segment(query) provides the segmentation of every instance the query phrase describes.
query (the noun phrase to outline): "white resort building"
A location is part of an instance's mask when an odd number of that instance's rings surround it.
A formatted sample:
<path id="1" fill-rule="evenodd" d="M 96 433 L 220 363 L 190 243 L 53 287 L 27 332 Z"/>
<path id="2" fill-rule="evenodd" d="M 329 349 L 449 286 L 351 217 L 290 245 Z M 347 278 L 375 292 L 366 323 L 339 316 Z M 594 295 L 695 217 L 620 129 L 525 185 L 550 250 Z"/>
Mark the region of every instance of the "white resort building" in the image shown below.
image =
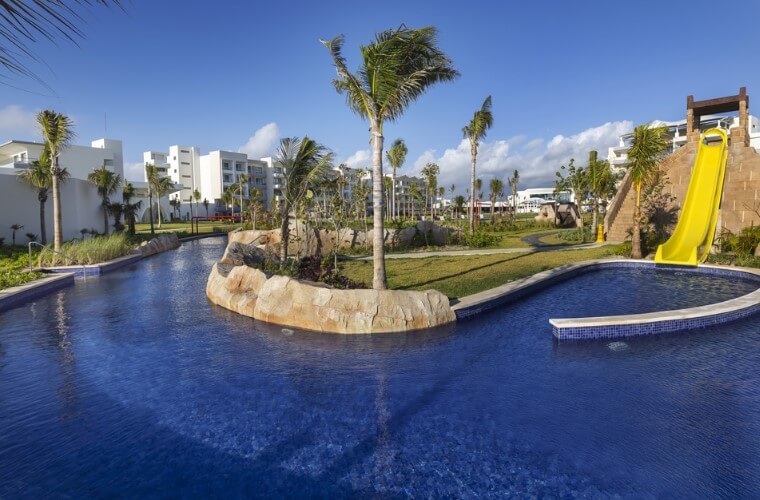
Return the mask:
<path id="1" fill-rule="evenodd" d="M 687 143 L 687 119 L 668 122 L 659 120 L 655 120 L 648 125 L 652 127 L 667 127 L 667 135 L 669 142 L 668 153 L 672 153 Z M 618 170 L 624 168 L 628 161 L 627 154 L 632 142 L 633 132 L 620 136 L 618 146 L 608 148 L 608 160 L 612 166 Z M 706 115 L 700 118 L 700 130 L 704 131 L 708 129 L 718 127 L 726 130 L 739 126 L 739 116 Z M 757 117 L 749 115 L 747 124 L 750 141 L 750 145 L 760 152 L 760 123 Z"/>
<path id="2" fill-rule="evenodd" d="M 59 166 L 68 170 L 70 178 L 61 185 L 61 202 L 64 240 L 81 237 L 81 229 L 94 229 L 103 232 L 103 216 L 101 200 L 94 185 L 87 181 L 87 177 L 94 169 L 104 166 L 124 178 L 123 150 L 121 140 L 103 139 L 92 141 L 90 146 L 73 145 L 60 152 Z M 4 238 L 6 243 L 11 242 L 12 232 L 9 226 L 17 224 L 24 227 L 16 235 L 17 244 L 27 242 L 26 233 L 34 234 L 40 238 L 40 206 L 36 189 L 19 182 L 18 173 L 29 167 L 32 162 L 39 160 L 44 148 L 42 142 L 12 140 L 0 145 L 0 198 L 2 205 L 0 212 L 0 238 Z M 52 240 L 53 222 L 52 194 L 49 194 L 45 208 L 46 236 L 48 241 Z M 138 197 L 145 193 L 145 186 L 134 182 Z M 111 197 L 113 201 L 121 201 L 121 189 Z M 147 209 L 147 201 L 143 201 L 143 209 Z"/>

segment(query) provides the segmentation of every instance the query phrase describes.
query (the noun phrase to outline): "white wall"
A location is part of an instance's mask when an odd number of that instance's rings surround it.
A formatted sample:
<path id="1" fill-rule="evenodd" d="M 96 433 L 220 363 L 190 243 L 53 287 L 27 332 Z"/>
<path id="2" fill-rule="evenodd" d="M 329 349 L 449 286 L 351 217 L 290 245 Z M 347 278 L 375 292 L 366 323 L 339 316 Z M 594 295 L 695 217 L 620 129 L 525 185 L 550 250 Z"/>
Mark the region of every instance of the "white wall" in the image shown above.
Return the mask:
<path id="1" fill-rule="evenodd" d="M 10 243 L 12 233 L 10 226 L 14 224 L 21 224 L 25 227 L 16 233 L 17 243 L 26 244 L 27 240 L 25 233 L 30 232 L 40 235 L 38 191 L 19 182 L 14 172 L 0 172 L 0 222 L 0 237 L 4 237 L 6 244 Z M 103 232 L 103 214 L 100 204 L 100 199 L 94 186 L 88 182 L 80 179 L 71 179 L 61 186 L 63 236 L 65 240 L 81 237 L 80 228 L 93 228 L 100 232 Z M 46 217 L 46 230 L 48 242 L 52 242 L 53 234 L 53 212 L 52 193 L 50 193 L 45 207 Z M 120 193 L 114 199 L 120 199 Z"/>

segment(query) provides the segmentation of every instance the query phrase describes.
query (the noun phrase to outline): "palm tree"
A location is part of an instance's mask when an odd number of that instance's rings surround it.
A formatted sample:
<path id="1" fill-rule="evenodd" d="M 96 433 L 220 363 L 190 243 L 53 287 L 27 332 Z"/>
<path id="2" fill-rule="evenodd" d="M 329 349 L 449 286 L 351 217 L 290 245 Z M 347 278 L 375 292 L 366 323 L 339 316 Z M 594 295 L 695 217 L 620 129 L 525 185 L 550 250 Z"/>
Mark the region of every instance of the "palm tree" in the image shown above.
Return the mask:
<path id="1" fill-rule="evenodd" d="M 517 209 L 517 198 L 519 179 L 520 179 L 519 170 L 515 169 L 512 176 L 509 180 L 509 184 L 511 191 L 512 197 L 512 201 L 513 217 L 516 217 Z"/>
<path id="2" fill-rule="evenodd" d="M 102 199 L 101 204 L 104 216 L 104 235 L 109 235 L 109 209 L 110 201 L 109 197 L 117 191 L 120 186 L 122 181 L 121 176 L 107 169 L 105 164 L 100 167 L 95 169 L 88 175 L 87 180 L 96 186 L 98 193 Z"/>
<path id="3" fill-rule="evenodd" d="M 586 183 L 589 191 L 592 197 L 593 216 L 592 221 L 592 237 L 598 233 L 600 200 L 606 200 L 613 195 L 615 190 L 616 178 L 611 169 L 609 162 L 605 160 L 599 160 L 596 151 L 591 151 L 589 155 L 589 163 L 586 169 L 587 182 Z"/>
<path id="4" fill-rule="evenodd" d="M 423 195 L 418 184 L 416 183 L 411 183 L 409 186 L 409 191 L 410 211 L 413 218 L 415 214 L 415 201 L 423 199 Z"/>
<path id="5" fill-rule="evenodd" d="M 153 165 L 149 163 L 145 163 L 145 176 L 148 184 L 149 212 L 149 218 L 151 235 L 155 235 L 154 225 L 153 202 L 154 188 L 156 180 L 158 179 L 160 175 L 157 168 Z"/>
<path id="6" fill-rule="evenodd" d="M 154 182 L 153 189 L 156 195 L 156 200 L 158 215 L 158 228 L 162 228 L 162 212 L 160 203 L 163 196 L 174 189 L 172 180 L 168 177 L 158 175 L 154 177 Z"/>
<path id="7" fill-rule="evenodd" d="M 394 141 L 386 154 L 386 158 L 391 166 L 392 193 L 391 202 L 391 211 L 394 218 L 399 217 L 399 207 L 397 206 L 396 185 L 396 173 L 398 169 L 402 167 L 405 161 L 408 150 L 403 140 L 399 138 Z"/>
<path id="8" fill-rule="evenodd" d="M 493 116 L 491 111 L 492 99 L 490 95 L 484 101 L 480 109 L 474 113 L 472 120 L 462 130 L 465 138 L 469 140 L 471 149 L 471 189 L 472 193 L 470 199 L 470 235 L 474 234 L 475 228 L 475 220 L 474 205 L 478 190 L 476 190 L 476 167 L 478 150 L 480 142 L 486 135 L 493 123 Z"/>
<path id="9" fill-rule="evenodd" d="M 181 202 L 178 198 L 172 198 L 169 203 L 172 208 L 172 214 L 173 216 L 177 216 Z"/>
<path id="10" fill-rule="evenodd" d="M 16 240 L 16 232 L 24 228 L 24 226 L 20 224 L 14 224 L 10 227 L 12 231 L 12 244 L 15 248 Z"/>
<path id="11" fill-rule="evenodd" d="M 233 186 L 229 186 L 224 189 L 221 198 L 221 200 L 225 206 L 230 208 L 232 214 L 234 214 L 234 190 Z"/>
<path id="12" fill-rule="evenodd" d="M 492 178 L 489 183 L 490 191 L 491 215 L 491 223 L 495 223 L 495 212 L 496 202 L 497 198 L 504 195 L 504 188 L 503 183 L 500 179 L 496 178 Z"/>
<path id="13" fill-rule="evenodd" d="M 37 190 L 37 195 L 39 203 L 40 217 L 40 226 L 41 244 L 47 245 L 47 237 L 45 211 L 45 206 L 52 183 L 52 172 L 50 166 L 50 156 L 46 147 L 39 160 L 32 162 L 29 168 L 21 170 L 18 175 L 18 179 L 22 182 Z M 61 182 L 65 182 L 69 176 L 68 172 L 64 167 L 59 176 Z"/>
<path id="14" fill-rule="evenodd" d="M 200 192 L 197 188 L 192 192 L 193 199 L 195 202 L 195 215 L 198 216 L 199 214 L 199 208 L 198 204 L 201 198 L 201 194 Z"/>
<path id="15" fill-rule="evenodd" d="M 281 267 L 285 265 L 288 253 L 289 231 L 289 221 L 291 209 L 297 209 L 299 204 L 305 197 L 310 186 L 314 183 L 322 180 L 330 167 L 333 155 L 322 145 L 307 137 L 301 139 L 295 137 L 281 139 L 274 164 L 282 169 L 285 179 L 283 191 L 280 255 Z"/>
<path id="16" fill-rule="evenodd" d="M 657 169 L 657 164 L 660 158 L 667 149 L 668 145 L 666 135 L 667 127 L 650 127 L 646 125 L 639 125 L 634 129 L 632 142 L 628 154 L 628 162 L 627 167 L 630 173 L 636 196 L 633 219 L 632 250 L 632 258 L 642 258 L 641 241 L 641 193 L 643 185 L 648 181 Z"/>
<path id="17" fill-rule="evenodd" d="M 51 110 L 43 110 L 36 115 L 36 121 L 40 127 L 43 139 L 51 160 L 51 174 L 52 180 L 51 185 L 53 197 L 54 243 L 54 250 L 59 253 L 63 239 L 62 230 L 62 215 L 60 193 L 61 171 L 59 164 L 59 154 L 69 146 L 74 137 L 72 121 L 66 116 Z"/>
<path id="18" fill-rule="evenodd" d="M 387 289 L 384 254 L 383 185 L 383 126 L 386 121 L 394 121 L 400 117 L 407 107 L 435 83 L 453 80 L 459 75 L 448 56 L 437 46 L 436 29 L 432 27 L 414 29 L 403 26 L 396 29 L 390 29 L 377 34 L 374 40 L 367 45 L 361 47 L 362 65 L 356 73 L 349 72 L 342 50 L 344 38 L 341 34 L 330 41 L 321 41 L 330 52 L 337 71 L 337 79 L 333 82 L 339 94 L 346 94 L 348 106 L 361 117 L 369 121 L 373 151 L 373 214 L 374 224 L 373 247 L 373 289 Z"/>
<path id="19" fill-rule="evenodd" d="M 132 198 L 135 196 L 135 191 L 133 185 L 130 183 L 126 183 L 122 192 L 122 196 L 123 208 L 122 208 L 124 219 L 127 224 L 129 233 L 134 236 L 135 232 L 135 228 L 137 213 L 143 204 L 140 200 L 136 203 L 131 203 Z"/>
<path id="20" fill-rule="evenodd" d="M 207 218 L 209 214 L 208 213 L 209 202 L 207 198 L 204 198 L 203 202 L 202 203 L 204 206 L 206 213 Z"/>
<path id="21" fill-rule="evenodd" d="M 243 203 L 244 187 L 249 183 L 250 179 L 248 174 L 243 173 L 238 176 L 237 185 L 237 189 L 239 193 L 240 207 L 240 213 L 241 225 L 243 222 Z"/>
<path id="22" fill-rule="evenodd" d="M 430 204 L 430 210 L 431 218 L 434 217 L 434 211 L 433 200 L 437 187 L 437 176 L 440 172 L 440 168 L 437 164 L 430 162 L 420 171 L 425 178 L 426 192 L 426 205 L 429 198 Z"/>

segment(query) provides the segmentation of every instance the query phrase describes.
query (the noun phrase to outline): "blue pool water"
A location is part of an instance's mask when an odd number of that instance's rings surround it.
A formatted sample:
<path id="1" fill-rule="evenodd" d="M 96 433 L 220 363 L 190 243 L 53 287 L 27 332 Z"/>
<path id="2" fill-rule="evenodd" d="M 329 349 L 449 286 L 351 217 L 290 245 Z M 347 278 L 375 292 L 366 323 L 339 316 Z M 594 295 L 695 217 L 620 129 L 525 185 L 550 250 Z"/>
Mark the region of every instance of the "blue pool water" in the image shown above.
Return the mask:
<path id="1" fill-rule="evenodd" d="M 406 335 L 348 336 L 283 331 L 208 304 L 203 289 L 208 269 L 224 250 L 220 238 L 186 243 L 181 249 L 145 260 L 124 271 L 91 280 L 0 315 L 0 498 L 45 497 L 281 496 L 300 497 L 498 496 L 752 497 L 760 488 L 760 316 L 705 330 L 624 341 L 560 344 L 553 342 L 547 318 L 637 312 L 676 302 L 681 306 L 727 298 L 752 285 L 734 280 L 734 288 L 719 279 L 639 271 L 594 273 L 575 278 L 511 306 L 450 327 Z"/>

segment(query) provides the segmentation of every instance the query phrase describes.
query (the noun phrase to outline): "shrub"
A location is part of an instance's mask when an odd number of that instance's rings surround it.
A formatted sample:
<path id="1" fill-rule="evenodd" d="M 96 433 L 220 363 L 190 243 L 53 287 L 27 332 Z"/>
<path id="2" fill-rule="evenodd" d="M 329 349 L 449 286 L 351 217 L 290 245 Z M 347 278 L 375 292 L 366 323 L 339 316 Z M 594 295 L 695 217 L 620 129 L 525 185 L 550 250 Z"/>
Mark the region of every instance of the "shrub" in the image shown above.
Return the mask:
<path id="1" fill-rule="evenodd" d="M 108 236 L 98 236 L 83 240 L 75 240 L 64 243 L 59 254 L 53 252 L 51 248 L 47 247 L 40 252 L 39 261 L 39 266 L 83 265 L 96 264 L 110 260 L 130 254 L 135 249 L 135 245 L 125 233 L 118 233 Z"/>
<path id="2" fill-rule="evenodd" d="M 27 272 L 29 262 L 27 250 L 22 247 L 16 247 L 6 246 L 0 248 L 0 289 L 21 285 L 44 276 L 42 273 L 33 273 Z M 36 250 L 32 251 L 36 254 Z"/>
<path id="3" fill-rule="evenodd" d="M 465 245 L 474 248 L 483 248 L 495 245 L 501 240 L 499 235 L 481 230 L 476 230 L 474 234 L 464 233 L 461 237 L 461 242 Z"/>
<path id="4" fill-rule="evenodd" d="M 722 252 L 732 252 L 741 256 L 753 256 L 755 250 L 760 243 L 760 226 L 751 225 L 742 229 L 741 233 L 737 235 L 727 229 L 723 228 L 718 238 L 718 243 Z"/>

